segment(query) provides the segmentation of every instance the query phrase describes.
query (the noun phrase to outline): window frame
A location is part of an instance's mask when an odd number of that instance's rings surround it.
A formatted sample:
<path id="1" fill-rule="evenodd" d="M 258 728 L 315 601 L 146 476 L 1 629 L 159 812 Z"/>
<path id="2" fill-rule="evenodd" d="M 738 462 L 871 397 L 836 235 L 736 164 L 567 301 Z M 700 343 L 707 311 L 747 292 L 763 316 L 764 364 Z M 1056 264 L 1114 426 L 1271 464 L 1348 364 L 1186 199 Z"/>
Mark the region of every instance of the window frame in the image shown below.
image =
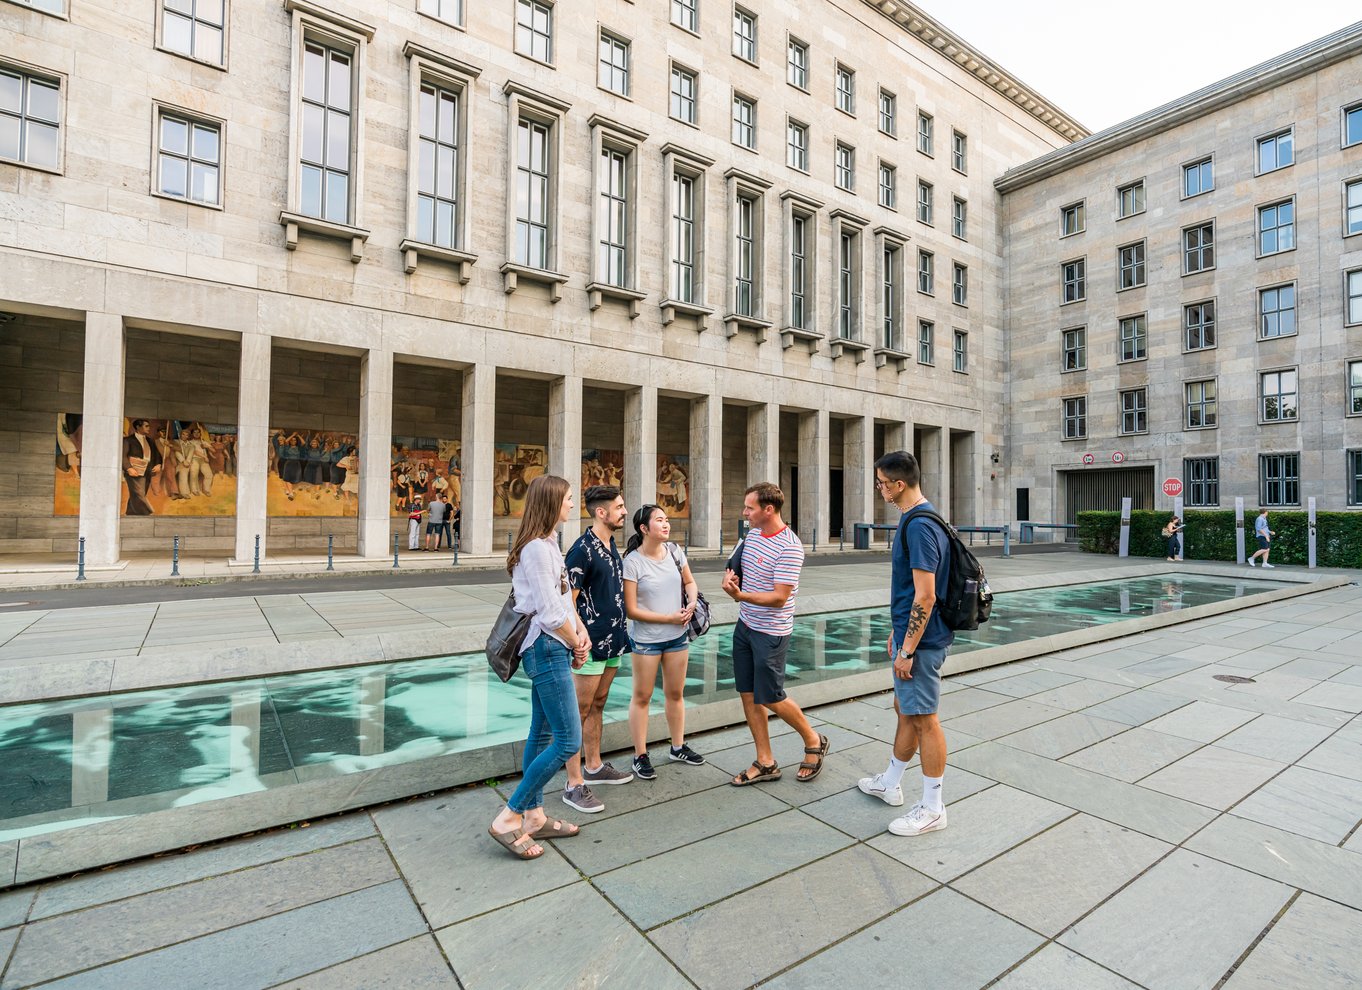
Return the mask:
<path id="1" fill-rule="evenodd" d="M 229 40 L 231 13 L 230 6 L 232 0 L 222 0 L 222 21 L 219 25 L 209 21 L 202 21 L 196 16 L 197 0 L 191 0 L 191 10 L 189 14 L 179 11 L 169 11 L 173 15 L 189 20 L 191 33 L 190 52 L 183 52 L 169 46 L 165 39 L 165 26 L 166 4 L 165 0 L 156 0 L 155 49 L 179 58 L 184 58 L 195 63 L 225 71 L 229 69 Z M 194 45 L 193 40 L 199 23 L 207 24 L 218 29 L 220 33 L 221 57 L 216 61 L 193 54 Z"/>
<path id="2" fill-rule="evenodd" d="M 930 320 L 918 318 L 917 347 L 917 363 L 922 366 L 935 367 L 934 356 L 934 338 L 935 322 Z"/>
<path id="3" fill-rule="evenodd" d="M 1345 149 L 1362 144 L 1362 101 L 1341 107 L 1341 148 Z M 1352 141 L 1348 141 L 1349 117 L 1355 114 L 1357 115 L 1357 138 Z"/>
<path id="4" fill-rule="evenodd" d="M 1205 195 L 1215 190 L 1215 157 L 1213 153 L 1182 164 L 1181 169 L 1181 193 L 1180 200 L 1186 200 Z M 1188 192 L 1188 176 L 1195 168 L 1199 177 L 1202 170 L 1206 166 L 1210 166 L 1210 184 L 1193 192 Z"/>
<path id="5" fill-rule="evenodd" d="M 424 16 L 461 30 L 466 30 L 467 5 L 468 0 L 417 0 L 417 13 Z M 458 13 L 457 19 L 449 18 L 438 12 L 433 13 L 422 8 L 426 2 L 434 3 L 438 8 L 446 3 L 452 3 L 457 7 Z"/>
<path id="6" fill-rule="evenodd" d="M 968 201 L 958 196 L 952 194 L 952 236 L 962 241 L 968 242 L 967 230 L 968 208 Z"/>
<path id="7" fill-rule="evenodd" d="M 713 160 L 678 144 L 669 143 L 661 149 L 665 181 L 664 215 L 667 219 L 666 246 L 666 288 L 661 302 L 664 325 L 671 322 L 677 309 L 699 317 L 703 329 L 704 319 L 712 310 L 707 304 L 707 253 L 708 215 L 706 208 L 710 167 L 714 164 Z M 679 293 L 679 269 L 687 264 L 678 256 L 679 222 L 688 222 L 690 227 L 689 247 L 690 255 L 689 269 L 691 286 L 689 298 L 683 298 Z M 684 178 L 690 182 L 692 214 L 688 221 L 678 218 L 677 178 Z"/>
<path id="8" fill-rule="evenodd" d="M 767 294 L 765 256 L 766 222 L 766 200 L 770 185 L 769 181 L 731 167 L 725 174 L 728 222 L 728 241 L 726 286 L 727 322 L 750 326 L 770 326 L 765 317 Z M 750 272 L 746 279 L 750 292 L 749 305 L 744 309 L 739 308 L 742 254 L 744 238 L 750 243 Z M 739 200 L 751 201 L 752 230 L 745 238 L 742 232 L 742 211 Z"/>
<path id="9" fill-rule="evenodd" d="M 1296 163 L 1294 133 L 1294 124 L 1287 127 L 1274 130 L 1255 137 L 1253 146 L 1254 154 L 1254 177 L 1270 174 L 1292 166 Z M 1280 139 L 1284 136 L 1290 136 L 1291 160 L 1283 164 L 1277 164 L 1267 169 L 1262 168 L 1262 153 L 1263 145 L 1269 141 L 1275 142 L 1274 147 L 1274 159 L 1279 161 Z"/>
<path id="10" fill-rule="evenodd" d="M 1260 426 L 1300 422 L 1300 382 L 1299 366 L 1286 366 L 1258 371 L 1257 378 L 1258 421 Z M 1290 374 L 1294 379 L 1295 391 L 1291 392 L 1284 391 L 1281 386 L 1281 376 Z M 1265 390 L 1268 376 L 1277 376 L 1279 384 L 1276 392 L 1271 395 Z M 1278 415 L 1269 418 L 1267 406 L 1269 398 L 1277 399 Z M 1294 403 L 1291 407 L 1291 416 L 1284 413 L 1284 400 L 1285 396 L 1294 396 Z"/>
<path id="11" fill-rule="evenodd" d="M 597 88 L 622 98 L 632 100 L 633 71 L 632 52 L 632 41 L 618 32 L 604 26 L 600 26 L 598 32 Z M 623 89 L 617 89 L 603 81 L 601 77 L 607 64 L 602 55 L 601 49 L 608 41 L 611 45 L 612 54 L 622 48 L 624 55 L 624 64 L 621 68 L 613 60 L 609 63 L 612 83 L 614 72 L 623 73 Z"/>
<path id="12" fill-rule="evenodd" d="M 1118 261 L 1117 266 L 1117 293 L 1141 288 L 1147 286 L 1147 243 L 1144 238 L 1117 246 Z M 1138 249 L 1139 258 L 1127 267 L 1123 260 L 1123 252 L 1129 249 Z M 1133 281 L 1129 284 L 1124 284 L 1127 270 L 1132 273 L 1132 278 L 1138 275 L 1138 281 Z"/>
<path id="13" fill-rule="evenodd" d="M 1300 506 L 1300 450 L 1271 453 L 1261 453 L 1258 458 L 1259 494 L 1259 506 L 1271 508 L 1287 508 Z M 1269 496 L 1272 480 L 1269 476 L 1269 466 L 1275 461 L 1280 461 L 1279 467 L 1280 473 L 1276 483 L 1282 487 L 1282 501 L 1275 501 Z M 1286 470 L 1293 459 L 1296 474 L 1292 477 Z M 1294 500 L 1287 497 L 1291 492 L 1287 485 L 1294 485 Z"/>
<path id="14" fill-rule="evenodd" d="M 225 187 L 224 153 L 226 146 L 226 122 L 221 119 L 158 101 L 153 101 L 152 156 L 150 175 L 150 192 L 152 196 L 203 208 L 220 211 L 224 209 Z M 217 171 L 216 198 L 215 202 L 207 202 L 190 197 L 193 158 L 192 149 L 192 130 L 194 126 L 208 127 L 217 131 L 218 158 L 214 165 Z M 164 153 L 186 161 L 186 196 L 178 196 L 160 189 L 160 157 Z M 190 126 L 188 155 L 164 151 L 161 147 L 161 123 L 168 116 L 177 119 Z"/>
<path id="15" fill-rule="evenodd" d="M 917 183 L 917 194 L 915 215 L 917 222 L 929 227 L 934 227 L 934 185 L 918 176 Z"/>
<path id="16" fill-rule="evenodd" d="M 1183 381 L 1183 431 L 1194 431 L 1218 429 L 1218 376 L 1188 379 Z M 1191 422 L 1193 408 L 1199 410 L 1201 422 L 1195 425 Z M 1193 400 L 1191 391 L 1194 386 L 1201 386 L 1201 398 Z M 1207 397 L 1206 385 L 1210 385 L 1210 393 Z"/>
<path id="17" fill-rule="evenodd" d="M 853 118 L 857 116 L 856 103 L 856 72 L 838 60 L 834 65 L 834 109 Z"/>
<path id="18" fill-rule="evenodd" d="M 1123 184 L 1117 188 L 1117 221 L 1141 215 L 1147 212 L 1147 190 L 1145 178 L 1143 177 Z M 1129 193 L 1131 208 L 1127 211 L 1126 206 L 1127 193 Z"/>
<path id="19" fill-rule="evenodd" d="M 1149 340 L 1148 313 L 1142 312 L 1119 317 L 1117 341 L 1118 347 L 1118 364 L 1130 364 L 1148 360 Z M 1131 345 L 1131 353 L 1127 353 L 1127 344 Z M 1127 334 L 1128 325 L 1133 332 Z"/>
<path id="20" fill-rule="evenodd" d="M 8 0 L 16 5 L 40 14 L 64 20 L 69 20 L 69 12 L 66 0 L 57 0 L 57 9 L 50 9 L 39 5 L 40 0 Z"/>
<path id="21" fill-rule="evenodd" d="M 919 294 L 934 297 L 935 271 L 934 261 L 935 257 L 934 252 L 919 247 L 915 273 L 917 290 Z"/>
<path id="22" fill-rule="evenodd" d="M 1183 227 L 1181 231 L 1182 251 L 1182 275 L 1187 276 L 1205 273 L 1217 269 L 1215 236 L 1216 219 L 1194 223 Z M 1189 246 L 1189 237 L 1194 234 L 1200 237 L 1199 243 L 1194 247 Z M 1200 262 L 1199 267 L 1192 267 L 1192 257 L 1194 252 Z M 1209 239 L 1204 236 L 1208 231 Z M 1209 254 L 1209 261 L 1205 260 Z"/>
<path id="23" fill-rule="evenodd" d="M 953 305 L 964 308 L 968 308 L 968 266 L 958 261 L 952 261 L 952 301 Z"/>
<path id="24" fill-rule="evenodd" d="M 834 294 L 832 340 L 861 342 L 860 331 L 863 323 L 864 305 L 864 225 L 842 211 L 834 210 L 829 215 L 832 222 L 832 244 L 835 252 L 834 263 Z"/>
<path id="25" fill-rule="evenodd" d="M 756 99 L 737 89 L 733 89 L 731 104 L 731 129 L 730 138 L 732 144 L 745 150 L 756 152 L 757 148 L 758 122 L 758 108 Z M 750 109 L 750 121 L 745 123 L 739 119 L 739 109 L 742 105 Z M 740 135 L 744 127 L 750 137 L 750 144 L 740 140 Z"/>
<path id="26" fill-rule="evenodd" d="M 64 74 L 9 58 L 0 58 L 0 71 L 20 78 L 21 108 L 17 118 L 20 124 L 21 136 L 26 130 L 25 123 L 31 119 L 27 109 L 27 90 L 34 80 L 47 87 L 56 89 L 57 120 L 52 122 L 38 117 L 36 122 L 44 126 L 55 126 L 56 132 L 55 163 L 51 165 L 28 161 L 21 157 L 14 158 L 0 157 L 0 163 L 55 175 L 64 175 L 68 77 Z M 22 157 L 24 146 L 22 138 L 18 150 Z M 3 111 L 7 117 L 16 118 L 10 111 Z"/>
<path id="27" fill-rule="evenodd" d="M 841 191 L 856 194 L 856 151 L 855 147 L 837 138 L 834 142 L 834 186 Z"/>
<path id="28" fill-rule="evenodd" d="M 640 250 L 640 232 L 639 225 L 641 178 L 641 147 L 648 135 L 597 114 L 587 120 L 591 135 L 592 187 L 590 280 L 586 287 L 590 296 L 590 309 L 599 308 L 601 295 L 629 301 L 631 318 L 638 316 L 638 302 L 647 294 L 640 290 L 639 258 Z M 623 245 L 605 239 L 609 236 L 601 217 L 602 201 L 607 198 L 623 200 Z M 614 191 L 603 189 L 604 159 L 608 154 L 623 158 L 623 196 L 616 197 Z M 602 255 L 612 250 L 621 250 L 622 282 L 613 281 Z"/>
<path id="29" fill-rule="evenodd" d="M 1083 441 L 1088 438 L 1087 422 L 1088 416 L 1088 395 L 1084 394 L 1065 396 L 1061 396 L 1061 442 Z"/>
<path id="30" fill-rule="evenodd" d="M 1343 271 L 1344 288 L 1343 292 L 1344 320 L 1344 326 L 1349 327 L 1362 325 L 1362 267 L 1347 270 Z M 1353 294 L 1353 281 L 1357 282 L 1358 294 Z"/>
<path id="31" fill-rule="evenodd" d="M 505 262 L 501 269 L 506 279 L 507 292 L 515 291 L 518 277 L 550 284 L 550 301 L 557 302 L 561 297 L 561 286 L 568 279 L 563 270 L 563 241 L 561 192 L 565 119 L 569 105 L 547 94 L 533 90 L 513 80 L 503 86 L 502 91 L 508 98 L 507 121 L 507 174 Z M 517 253 L 518 227 L 523 218 L 517 217 L 515 185 L 519 180 L 518 136 L 522 120 L 547 129 L 545 149 L 547 174 L 545 267 L 541 268 L 519 258 Z M 591 170 L 594 191 L 595 159 L 593 155 Z M 532 217 L 523 222 L 534 223 Z"/>
<path id="32" fill-rule="evenodd" d="M 1219 455 L 1198 457 L 1184 457 L 1183 462 L 1183 470 L 1182 475 L 1187 493 L 1185 504 L 1189 507 L 1208 508 L 1220 506 L 1219 489 Z M 1201 465 L 1203 469 L 1199 472 L 1192 468 L 1194 464 Z M 1210 468 L 1209 472 L 1203 468 Z"/>
<path id="33" fill-rule="evenodd" d="M 1087 371 L 1086 355 L 1087 351 L 1087 326 L 1085 324 L 1061 328 L 1061 374 Z M 1072 358 L 1075 363 L 1073 367 L 1069 367 Z M 1072 343 L 1070 338 L 1072 334 Z"/>
<path id="34" fill-rule="evenodd" d="M 751 65 L 759 65 L 759 47 L 758 14 L 738 4 L 734 4 L 733 8 L 730 37 L 731 41 L 731 55 Z M 750 37 L 738 30 L 741 23 L 746 23 L 750 28 Z M 750 47 L 751 52 L 750 56 L 740 51 L 740 45 L 744 48 Z"/>
<path id="35" fill-rule="evenodd" d="M 669 64 L 668 79 L 668 119 L 699 129 L 700 87 L 700 74 L 681 63 L 672 60 Z M 678 77 L 689 80 L 691 87 L 689 99 L 691 114 L 689 119 L 675 113 L 677 100 L 684 106 L 685 96 L 678 93 L 676 86 Z"/>
<path id="36" fill-rule="evenodd" d="M 1343 238 L 1347 238 L 1362 235 L 1362 174 L 1342 181 L 1342 200 Z M 1356 189 L 1357 203 L 1350 205 L 1350 194 Z M 1356 230 L 1349 227 L 1352 222 L 1351 215 L 1356 210 Z"/>
<path id="37" fill-rule="evenodd" d="M 1296 233 L 1296 196 L 1293 195 L 1256 206 L 1254 212 L 1256 257 L 1260 259 L 1295 251 L 1297 246 Z M 1280 245 L 1281 230 L 1290 229 L 1290 247 L 1278 247 L 1271 251 L 1265 250 L 1264 239 L 1268 231 L 1263 227 L 1265 211 L 1276 210 L 1278 219 L 1283 206 L 1289 207 L 1291 219 L 1288 225 L 1278 224 L 1271 229 Z"/>
<path id="38" fill-rule="evenodd" d="M 809 125 L 787 114 L 786 119 L 786 166 L 807 175 L 810 171 Z M 791 160 L 796 150 L 796 146 L 791 139 L 796 132 L 802 135 L 803 144 L 798 150 L 802 158 L 802 165 Z"/>
<path id="39" fill-rule="evenodd" d="M 693 35 L 699 36 L 699 0 L 670 0 L 669 9 L 669 23 Z M 679 22 L 674 15 L 679 7 L 689 12 L 690 25 Z"/>
<path id="40" fill-rule="evenodd" d="M 917 115 L 916 148 L 918 152 L 930 158 L 934 158 L 934 116 L 919 108 Z"/>
<path id="41" fill-rule="evenodd" d="M 1356 448 L 1345 448 L 1345 503 L 1349 508 L 1362 506 L 1362 449 Z"/>
<path id="42" fill-rule="evenodd" d="M 893 355 L 906 355 L 904 347 L 905 320 L 908 316 L 905 288 L 907 239 L 897 232 L 885 227 L 879 227 L 874 230 L 876 255 L 876 283 L 878 287 L 876 313 L 878 348 Z M 901 371 L 903 358 L 898 358 Z"/>
<path id="43" fill-rule="evenodd" d="M 1357 417 L 1362 416 L 1362 358 L 1345 359 L 1344 366 L 1344 377 L 1345 417 Z M 1357 371 L 1356 382 L 1354 384 L 1354 367 Z"/>
<path id="44" fill-rule="evenodd" d="M 1084 199 L 1069 204 L 1060 208 L 1061 216 L 1061 230 L 1060 239 L 1080 235 L 1086 231 L 1086 200 Z M 1069 216 L 1077 217 L 1078 223 L 1077 228 L 1071 231 L 1067 230 Z"/>
<path id="45" fill-rule="evenodd" d="M 787 51 L 786 80 L 787 84 L 804 93 L 809 93 L 809 85 L 810 45 L 792 34 L 787 33 Z M 802 65 L 796 66 L 793 56 L 796 51 L 800 52 L 802 59 Z M 797 81 L 792 77 L 797 70 L 802 77 L 802 81 Z"/>
<path id="46" fill-rule="evenodd" d="M 895 93 L 881 86 L 878 90 L 877 103 L 877 125 L 879 132 L 897 140 L 897 97 Z"/>
<path id="47" fill-rule="evenodd" d="M 1297 315 L 1298 311 L 1298 292 L 1296 280 L 1291 280 L 1255 288 L 1257 326 L 1256 341 L 1274 340 L 1297 336 L 1299 332 Z M 1264 308 L 1265 295 L 1272 292 L 1279 293 L 1286 288 L 1291 290 L 1291 305 L 1289 309 L 1291 315 L 1292 329 L 1285 333 L 1279 331 L 1271 335 L 1266 332 L 1266 321 L 1270 315 L 1275 315 L 1280 328 L 1281 314 L 1288 311 L 1279 305 L 1269 313 Z"/>
<path id="48" fill-rule="evenodd" d="M 819 330 L 817 265 L 819 240 L 818 219 L 823 203 L 792 191 L 781 193 L 783 242 L 782 272 L 783 276 L 783 326 L 805 339 L 814 340 L 823 335 Z M 802 245 L 797 244 L 795 234 L 797 222 L 805 225 Z M 803 319 L 797 319 L 796 295 Z M 797 247 L 802 247 L 802 253 L 797 253 Z M 803 263 L 797 267 L 797 258 Z"/>
<path id="49" fill-rule="evenodd" d="M 1086 301 L 1086 256 L 1069 259 L 1060 263 L 1061 273 L 1061 306 L 1070 305 Z M 1071 266 L 1076 266 L 1074 278 L 1070 279 L 1067 270 Z M 1075 290 L 1074 298 L 1067 298 L 1069 294 L 1069 288 L 1072 284 Z"/>
<path id="50" fill-rule="evenodd" d="M 960 374 L 968 374 L 968 332 L 960 328 L 953 328 L 953 371 Z"/>
<path id="51" fill-rule="evenodd" d="M 557 0 L 515 0 L 515 9 L 512 23 L 513 27 L 512 51 L 516 54 L 535 62 L 552 67 L 555 66 L 556 48 L 554 14 Z M 539 13 L 542 9 L 547 15 L 548 28 L 547 35 L 542 35 L 533 25 L 533 15 Z M 522 26 L 531 34 L 531 51 L 522 51 L 520 47 L 520 39 Z M 545 56 L 541 57 L 535 53 L 536 38 L 545 37 L 547 51 Z M 520 20 L 521 10 L 529 8 L 532 19 L 530 25 L 523 25 Z"/>
<path id="52" fill-rule="evenodd" d="M 1183 354 L 1216 349 L 1218 345 L 1217 328 L 1216 298 L 1211 298 L 1182 304 L 1183 318 Z M 1193 328 L 1188 319 L 1193 308 L 1199 308 L 1202 319 L 1194 325 L 1200 332 L 1202 343 L 1195 347 L 1191 345 L 1189 335 Z M 1206 328 L 1209 324 L 1211 343 L 1205 343 Z M 1211 318 L 1208 324 L 1205 318 L 1206 307 L 1210 307 Z"/>
<path id="53" fill-rule="evenodd" d="M 952 133 L 952 169 L 962 175 L 968 175 L 968 137 L 965 133 L 953 128 Z"/>
<path id="54" fill-rule="evenodd" d="M 1148 410 L 1148 386 L 1137 386 L 1119 390 L 1119 408 L 1120 414 L 1119 435 L 1124 436 L 1144 435 L 1149 433 Z M 1127 398 L 1135 398 L 1139 399 L 1131 409 L 1127 407 Z M 1127 417 L 1134 417 L 1130 421 Z"/>
<path id="55" fill-rule="evenodd" d="M 897 212 L 897 167 L 893 164 L 882 159 L 877 163 L 877 202 L 880 207 Z"/>

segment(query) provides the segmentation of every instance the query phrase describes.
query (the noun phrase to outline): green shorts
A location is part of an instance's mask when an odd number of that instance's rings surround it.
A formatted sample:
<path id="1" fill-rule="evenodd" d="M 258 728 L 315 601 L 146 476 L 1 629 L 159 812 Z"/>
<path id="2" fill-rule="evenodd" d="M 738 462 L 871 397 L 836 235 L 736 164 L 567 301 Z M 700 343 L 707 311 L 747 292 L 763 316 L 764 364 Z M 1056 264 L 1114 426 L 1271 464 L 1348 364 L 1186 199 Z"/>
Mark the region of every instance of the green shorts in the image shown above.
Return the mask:
<path id="1" fill-rule="evenodd" d="M 582 667 L 573 669 L 574 674 L 585 676 L 599 676 L 608 668 L 618 669 L 621 664 L 621 657 L 615 657 L 607 659 L 599 659 L 592 656 Z"/>

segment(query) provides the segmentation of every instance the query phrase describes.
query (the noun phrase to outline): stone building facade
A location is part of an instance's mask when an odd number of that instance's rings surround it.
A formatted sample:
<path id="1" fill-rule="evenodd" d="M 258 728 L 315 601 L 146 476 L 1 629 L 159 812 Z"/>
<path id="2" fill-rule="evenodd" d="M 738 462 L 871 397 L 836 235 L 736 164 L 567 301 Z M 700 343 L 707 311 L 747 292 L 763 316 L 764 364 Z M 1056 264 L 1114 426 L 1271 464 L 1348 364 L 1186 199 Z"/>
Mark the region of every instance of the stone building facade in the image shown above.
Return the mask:
<path id="1" fill-rule="evenodd" d="M 250 560 L 258 536 L 268 557 L 321 550 L 332 532 L 339 548 L 375 558 L 392 545 L 388 469 L 393 435 L 461 440 L 465 551 L 488 554 L 514 523 L 492 515 L 495 444 L 544 444 L 551 469 L 574 480 L 583 448 L 623 449 L 628 502 L 653 499 L 658 451 L 690 457 L 692 543 L 713 548 L 739 517 L 742 490 L 752 479 L 779 478 L 797 504 L 793 520 L 807 542 L 879 513 L 870 464 L 882 450 L 912 445 L 925 461 L 927 491 L 961 523 L 999 521 L 1007 491 L 994 466 L 1005 444 L 1004 221 L 996 177 L 1087 132 L 911 5 L 853 0 L 743 5 L 709 0 L 283 0 L 171 0 L 133 7 L 110 0 L 0 0 L 0 520 L 0 552 L 69 551 L 80 534 L 95 566 L 183 535 L 191 548 Z M 163 416 L 236 425 L 236 515 L 218 518 L 123 517 L 119 511 L 126 418 Z M 272 425 L 353 432 L 360 462 L 359 518 L 271 518 L 266 509 L 267 450 Z M 72 411 L 83 414 L 80 516 L 53 516 L 54 418 Z"/>

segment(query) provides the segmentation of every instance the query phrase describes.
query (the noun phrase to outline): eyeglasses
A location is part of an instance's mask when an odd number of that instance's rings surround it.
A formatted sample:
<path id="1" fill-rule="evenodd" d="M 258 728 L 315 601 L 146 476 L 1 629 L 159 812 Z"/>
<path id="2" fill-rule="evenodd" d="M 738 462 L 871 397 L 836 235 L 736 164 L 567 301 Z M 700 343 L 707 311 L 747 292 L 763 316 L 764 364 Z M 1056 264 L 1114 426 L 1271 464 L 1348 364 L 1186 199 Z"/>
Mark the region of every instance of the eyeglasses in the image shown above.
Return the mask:
<path id="1" fill-rule="evenodd" d="M 874 484 L 876 489 L 882 490 L 895 483 L 896 479 L 892 479 L 888 481 L 883 481 L 877 478 L 876 477 Z"/>

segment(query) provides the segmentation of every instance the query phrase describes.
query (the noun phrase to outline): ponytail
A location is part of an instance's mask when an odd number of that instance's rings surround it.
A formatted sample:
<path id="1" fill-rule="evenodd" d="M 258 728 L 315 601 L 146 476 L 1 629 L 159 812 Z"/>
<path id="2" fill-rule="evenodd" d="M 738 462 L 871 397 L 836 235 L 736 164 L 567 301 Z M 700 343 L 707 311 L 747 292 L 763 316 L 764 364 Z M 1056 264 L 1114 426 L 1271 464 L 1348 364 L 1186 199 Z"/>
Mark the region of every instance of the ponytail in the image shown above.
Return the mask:
<path id="1" fill-rule="evenodd" d="M 659 510 L 659 506 L 652 504 L 645 504 L 636 511 L 632 518 L 632 533 L 626 542 L 625 556 L 640 548 L 644 540 L 640 532 L 651 523 L 652 514 Z"/>

